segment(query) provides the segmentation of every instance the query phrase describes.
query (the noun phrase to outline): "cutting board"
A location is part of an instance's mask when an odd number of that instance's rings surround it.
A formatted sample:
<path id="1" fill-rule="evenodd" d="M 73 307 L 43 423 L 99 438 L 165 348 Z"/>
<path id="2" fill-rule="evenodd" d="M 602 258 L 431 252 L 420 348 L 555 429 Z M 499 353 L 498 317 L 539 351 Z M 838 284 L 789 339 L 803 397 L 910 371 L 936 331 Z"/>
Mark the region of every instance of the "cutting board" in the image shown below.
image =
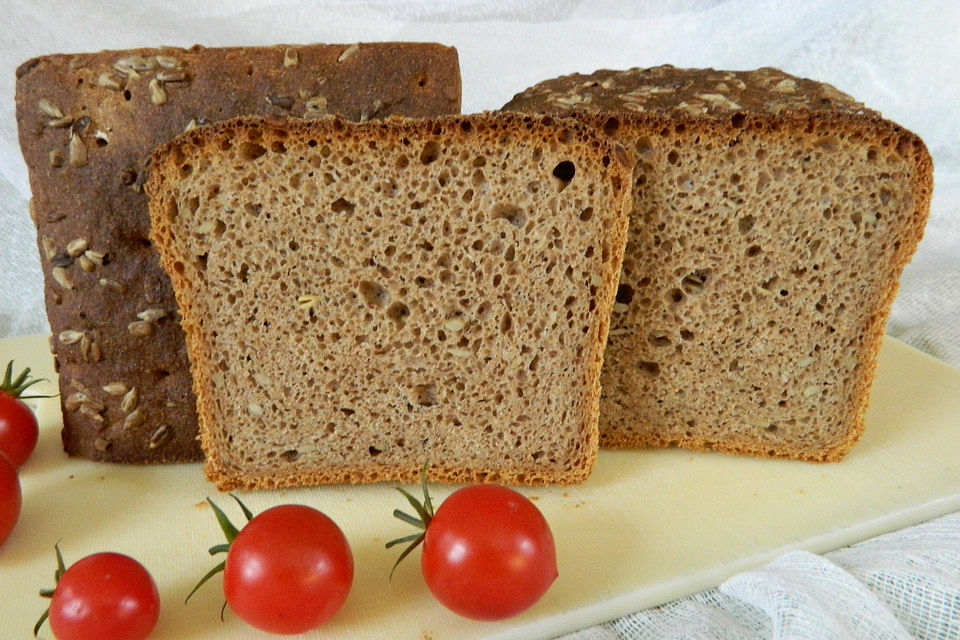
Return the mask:
<path id="1" fill-rule="evenodd" d="M 522 488 L 549 520 L 556 540 L 560 576 L 545 597 L 528 612 L 502 623 L 478 623 L 451 614 L 434 601 L 422 581 L 416 553 L 387 582 L 397 549 L 385 550 L 384 542 L 409 532 L 390 512 L 404 501 L 390 484 L 324 487 L 243 493 L 241 498 L 256 512 L 284 502 L 308 503 L 338 521 L 351 543 L 357 568 L 352 592 L 342 610 L 319 631 L 305 638 L 392 638 L 418 640 L 551 637 L 715 586 L 731 574 L 758 566 L 793 548 L 822 552 L 960 509 L 960 372 L 888 337 L 883 346 L 863 439 L 841 463 L 815 464 L 663 449 L 601 451 L 592 476 L 583 486 Z M 20 472 L 25 504 L 20 522 L 0 552 L 0 638 L 25 638 L 47 603 L 36 595 L 40 588 L 52 586 L 55 544 L 58 540 L 68 563 L 92 552 L 111 550 L 133 555 L 152 572 L 161 593 L 162 614 L 152 640 L 251 639 L 265 637 L 228 612 L 220 622 L 220 578 L 207 583 L 187 605 L 183 597 L 214 562 L 205 551 L 222 536 L 204 499 L 210 495 L 238 521 L 242 518 L 233 502 L 204 480 L 200 464 L 153 467 L 128 467 L 68 459 L 59 446 L 59 400 L 35 401 L 42 430 L 37 450 Z M 53 381 L 52 362 L 44 336 L 0 340 L 0 360 L 12 359 Z M 435 486 L 436 498 L 447 496 L 455 487 Z M 47 382 L 42 391 L 55 392 L 55 385 Z"/>

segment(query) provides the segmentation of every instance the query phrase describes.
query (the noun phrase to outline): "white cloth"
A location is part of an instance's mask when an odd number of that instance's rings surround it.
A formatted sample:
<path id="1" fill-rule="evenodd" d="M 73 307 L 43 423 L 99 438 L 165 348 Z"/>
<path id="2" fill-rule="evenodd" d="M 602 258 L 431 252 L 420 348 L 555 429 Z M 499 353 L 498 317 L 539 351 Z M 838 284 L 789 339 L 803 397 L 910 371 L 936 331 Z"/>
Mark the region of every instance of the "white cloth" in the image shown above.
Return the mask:
<path id="1" fill-rule="evenodd" d="M 569 72 L 661 64 L 739 69 L 776 65 L 792 73 L 828 81 L 923 136 L 936 164 L 934 200 L 926 237 L 904 276 L 888 327 L 891 334 L 956 366 L 960 366 L 960 67 L 960 2 L 929 0 L 668 0 L 465 0 L 443 3 L 418 0 L 283 2 L 279 0 L 165 0 L 0 0 L 0 217 L 0 336 L 47 331 L 35 235 L 25 210 L 29 189 L 19 150 L 13 113 L 14 68 L 36 54 L 161 44 L 222 45 L 427 39 L 457 46 L 461 56 L 464 112 L 498 108 L 518 91 L 540 80 Z M 960 639 L 960 515 L 954 515 L 822 557 L 793 553 L 763 568 L 734 577 L 720 588 L 579 633 L 576 638 L 901 638 Z"/>

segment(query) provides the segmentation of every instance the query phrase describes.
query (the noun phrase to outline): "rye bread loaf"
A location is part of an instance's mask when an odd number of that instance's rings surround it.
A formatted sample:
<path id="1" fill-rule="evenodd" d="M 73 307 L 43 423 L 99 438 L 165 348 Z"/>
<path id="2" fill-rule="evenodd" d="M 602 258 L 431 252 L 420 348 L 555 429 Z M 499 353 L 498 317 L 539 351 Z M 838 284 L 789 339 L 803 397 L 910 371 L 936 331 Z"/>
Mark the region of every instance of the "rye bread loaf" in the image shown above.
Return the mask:
<path id="1" fill-rule="evenodd" d="M 517 95 L 504 110 L 570 115 L 610 134 L 636 152 L 631 223 L 602 377 L 601 444 L 606 446 L 665 445 L 821 461 L 839 460 L 860 436 L 882 334 L 903 266 L 909 261 L 923 233 L 932 189 L 932 163 L 922 140 L 831 86 L 767 68 L 747 73 L 662 67 L 567 76 L 543 82 Z"/>
<path id="2" fill-rule="evenodd" d="M 460 84 L 456 50 L 436 44 L 380 43 L 373 44 L 284 46 L 245 48 L 142 49 L 74 55 L 50 55 L 30 60 L 17 69 L 16 108 L 20 142 L 33 190 L 31 209 L 37 228 L 45 285 L 45 300 L 53 338 L 51 345 L 59 369 L 64 418 L 63 445 L 68 454 L 112 462 L 171 462 L 200 459 L 195 406 L 184 343 L 172 290 L 148 238 L 147 199 L 142 192 L 143 164 L 152 149 L 189 127 L 244 114 L 289 114 L 308 117 L 329 112 L 360 120 L 394 114 L 425 116 L 459 112 Z"/>
<path id="3" fill-rule="evenodd" d="M 426 460 L 433 479 L 459 482 L 572 483 L 587 477 L 596 456 L 600 366 L 625 242 L 632 161 L 622 148 L 585 127 L 533 116 L 489 115 L 352 124 L 336 119 L 309 122 L 239 119 L 185 133 L 155 153 L 148 185 L 153 240 L 172 279 L 187 336 L 208 475 L 221 489 L 416 478 Z"/>

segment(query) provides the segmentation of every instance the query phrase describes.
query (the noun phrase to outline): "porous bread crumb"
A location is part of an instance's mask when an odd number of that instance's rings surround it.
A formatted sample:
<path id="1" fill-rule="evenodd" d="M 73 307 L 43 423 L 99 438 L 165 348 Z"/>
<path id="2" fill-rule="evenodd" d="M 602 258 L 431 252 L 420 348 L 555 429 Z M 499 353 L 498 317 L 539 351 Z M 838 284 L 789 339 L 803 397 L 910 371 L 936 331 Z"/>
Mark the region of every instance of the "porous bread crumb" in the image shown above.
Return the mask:
<path id="1" fill-rule="evenodd" d="M 542 82 L 517 95 L 504 109 L 572 116 L 608 133 L 636 153 L 631 221 L 602 377 L 601 446 L 673 446 L 822 461 L 840 459 L 859 437 L 884 327 L 901 272 L 921 238 L 929 207 L 932 182 L 931 160 L 921 139 L 828 85 L 770 69 L 738 72 L 664 67 L 567 76 Z"/>
<path id="2" fill-rule="evenodd" d="M 538 117 L 502 114 L 353 125 L 337 119 L 306 122 L 241 119 L 188 131 L 156 153 L 147 191 L 151 197 L 152 237 L 175 287 L 190 354 L 208 476 L 222 489 L 351 481 L 412 480 L 429 460 L 431 479 L 512 483 L 577 482 L 587 477 L 596 455 L 600 367 L 625 239 L 632 160 L 622 149 L 583 127 Z"/>

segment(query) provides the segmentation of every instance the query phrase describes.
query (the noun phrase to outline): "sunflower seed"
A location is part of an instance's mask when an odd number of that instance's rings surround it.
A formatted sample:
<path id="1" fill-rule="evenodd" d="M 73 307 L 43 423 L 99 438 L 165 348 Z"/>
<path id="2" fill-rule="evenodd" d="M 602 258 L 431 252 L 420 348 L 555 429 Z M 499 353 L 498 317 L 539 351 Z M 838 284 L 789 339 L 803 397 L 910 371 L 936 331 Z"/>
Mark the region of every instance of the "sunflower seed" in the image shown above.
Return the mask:
<path id="1" fill-rule="evenodd" d="M 117 381 L 108 384 L 102 387 L 103 391 L 113 396 L 122 396 L 130 390 L 128 388 L 123 382 Z"/>
<path id="2" fill-rule="evenodd" d="M 151 96 L 151 102 L 155 105 L 162 105 L 166 103 L 167 99 L 167 93 L 162 83 L 158 79 L 154 78 L 148 84 Z"/>
<path id="3" fill-rule="evenodd" d="M 200 234 L 207 234 L 211 233 L 216 229 L 216 225 L 215 221 L 205 221 L 196 227 L 196 232 Z"/>
<path id="4" fill-rule="evenodd" d="M 268 95 L 266 98 L 267 103 L 286 110 L 290 110 L 293 106 L 293 98 L 289 96 Z"/>
<path id="5" fill-rule="evenodd" d="M 447 320 L 444 324 L 444 327 L 448 330 L 454 332 L 458 332 L 465 328 L 465 319 L 458 317 Z"/>
<path id="6" fill-rule="evenodd" d="M 82 116 L 77 119 L 71 128 L 71 133 L 77 135 L 84 134 L 91 125 L 93 120 L 88 116 Z"/>
<path id="7" fill-rule="evenodd" d="M 123 424 L 123 429 L 131 429 L 143 423 L 146 418 L 140 409 L 135 409 L 125 417 Z"/>
<path id="8" fill-rule="evenodd" d="M 338 64 L 342 62 L 355 53 L 359 48 L 359 44 L 355 43 L 346 48 L 340 55 L 337 60 Z"/>
<path id="9" fill-rule="evenodd" d="M 448 350 L 449 354 L 456 357 L 460 357 L 464 358 L 472 356 L 472 352 L 466 349 L 458 348 L 452 348 Z"/>
<path id="10" fill-rule="evenodd" d="M 250 414 L 255 417 L 259 417 L 263 415 L 263 409 L 258 403 L 250 402 L 247 407 Z"/>
<path id="11" fill-rule="evenodd" d="M 37 223 L 36 212 L 36 207 L 34 199 L 31 197 L 28 201 L 28 214 L 32 222 L 35 224 Z"/>
<path id="12" fill-rule="evenodd" d="M 107 72 L 99 75 L 97 82 L 98 86 L 117 91 L 121 90 L 124 87 L 112 73 Z"/>
<path id="13" fill-rule="evenodd" d="M 120 406 L 121 410 L 126 413 L 131 413 L 138 407 L 139 401 L 139 396 L 137 388 L 135 386 L 125 393 L 121 401 Z"/>
<path id="14" fill-rule="evenodd" d="M 256 373 L 252 375 L 254 379 L 259 385 L 266 387 L 272 386 L 272 380 L 264 374 L 260 373 Z"/>
<path id="15" fill-rule="evenodd" d="M 306 294 L 298 297 L 297 302 L 299 308 L 303 310 L 308 310 L 315 307 L 318 301 L 318 296 L 311 294 Z"/>
<path id="16" fill-rule="evenodd" d="M 154 57 L 156 61 L 163 69 L 180 69 L 183 63 L 178 59 L 172 56 L 166 55 L 158 55 Z"/>
<path id="17" fill-rule="evenodd" d="M 125 286 L 121 283 L 117 281 L 105 278 L 101 278 L 99 281 L 100 285 L 113 290 L 119 293 L 125 293 Z"/>
<path id="18" fill-rule="evenodd" d="M 48 157 L 48 163 L 51 168 L 58 168 L 63 166 L 64 161 L 62 152 L 58 148 L 49 152 Z"/>
<path id="19" fill-rule="evenodd" d="M 60 108 L 47 99 L 39 99 L 38 106 L 40 112 L 52 118 L 63 118 L 64 114 Z"/>
<path id="20" fill-rule="evenodd" d="M 297 66 L 299 62 L 299 56 L 298 51 L 292 48 L 287 48 L 284 53 L 284 58 L 283 63 L 285 67 Z"/>
<path id="21" fill-rule="evenodd" d="M 84 392 L 76 392 L 67 396 L 64 402 L 64 407 L 69 411 L 73 412 L 78 410 L 81 405 L 81 398 Z"/>
<path id="22" fill-rule="evenodd" d="M 58 338 L 61 343 L 67 345 L 71 345 L 81 340 L 85 335 L 83 332 L 74 330 L 65 330 L 58 333 Z"/>
<path id="23" fill-rule="evenodd" d="M 152 323 L 145 321 L 135 321 L 128 324 L 128 331 L 132 336 L 143 337 L 151 335 L 154 331 L 154 326 Z"/>
<path id="24" fill-rule="evenodd" d="M 84 362 L 89 362 L 90 357 L 91 339 L 85 334 L 80 341 L 80 351 L 81 357 Z"/>
<path id="25" fill-rule="evenodd" d="M 68 115 L 47 122 L 47 126 L 54 128 L 64 128 L 73 124 L 74 120 L 73 116 Z"/>
<path id="26" fill-rule="evenodd" d="M 54 280 L 62 287 L 66 289 L 74 289 L 74 284 L 68 271 L 63 267 L 55 267 L 51 270 L 51 274 Z"/>
<path id="27" fill-rule="evenodd" d="M 86 146 L 81 137 L 77 134 L 71 133 L 68 148 L 69 162 L 70 166 L 79 167 L 86 165 L 88 161 L 88 155 Z"/>
<path id="28" fill-rule="evenodd" d="M 148 446 L 149 449 L 155 449 L 163 446 L 169 442 L 172 437 L 172 431 L 168 425 L 163 425 L 154 432 L 149 441 Z"/>
<path id="29" fill-rule="evenodd" d="M 195 119 L 191 119 L 187 124 L 183 130 L 185 132 L 189 131 L 197 127 L 197 123 Z"/>
<path id="30" fill-rule="evenodd" d="M 78 238 L 67 244 L 67 252 L 70 257 L 76 258 L 88 249 L 88 241 L 84 238 Z"/>
<path id="31" fill-rule="evenodd" d="M 84 384 L 75 378 L 71 378 L 68 382 L 69 386 L 77 391 L 86 391 L 86 388 Z"/>
<path id="32" fill-rule="evenodd" d="M 44 252 L 44 255 L 47 260 L 51 260 L 56 254 L 56 250 L 54 245 L 52 239 L 47 236 L 43 236 L 41 240 L 42 247 Z"/>
<path id="33" fill-rule="evenodd" d="M 156 68 L 157 64 L 154 59 L 136 55 L 132 55 L 120 59 L 115 62 L 114 67 L 120 69 L 130 69 L 136 72 L 145 72 L 150 71 Z"/>
<path id="34" fill-rule="evenodd" d="M 102 358 L 102 352 L 98 342 L 92 342 L 90 349 L 90 360 L 93 362 L 100 362 Z"/>
<path id="35" fill-rule="evenodd" d="M 101 436 L 98 435 L 94 441 L 94 446 L 98 451 L 105 452 L 107 451 L 112 443 Z"/>
<path id="36" fill-rule="evenodd" d="M 179 82 L 183 82 L 188 79 L 187 74 L 182 70 L 176 69 L 178 70 L 164 70 L 157 73 L 155 79 L 160 82 L 170 82 L 174 83 Z"/>
<path id="37" fill-rule="evenodd" d="M 109 144 L 109 138 L 107 134 L 101 130 L 97 130 L 94 134 L 94 137 L 100 147 Z"/>
<path id="38" fill-rule="evenodd" d="M 78 259 L 78 263 L 81 268 L 82 269 L 87 272 L 93 272 L 96 267 L 95 263 L 91 260 L 85 255 L 81 255 Z"/>
<path id="39" fill-rule="evenodd" d="M 318 95 L 310 97 L 306 101 L 306 109 L 309 113 L 311 111 L 320 112 L 326 112 L 327 106 L 327 98 L 323 96 Z"/>
<path id="40" fill-rule="evenodd" d="M 83 257 L 87 258 L 93 263 L 98 266 L 103 266 L 103 254 L 98 251 L 94 251 L 93 249 L 89 249 L 83 253 Z"/>
<path id="41" fill-rule="evenodd" d="M 613 311 L 616 313 L 621 313 L 626 312 L 629 308 L 628 304 L 622 303 L 615 303 L 613 306 Z"/>
<path id="42" fill-rule="evenodd" d="M 148 322 L 156 322 L 166 317 L 166 313 L 163 309 L 157 308 L 149 308 L 137 314 L 137 317 Z"/>
<path id="43" fill-rule="evenodd" d="M 780 92 L 791 93 L 797 91 L 798 87 L 795 81 L 791 79 L 784 79 L 775 84 L 774 90 Z"/>

